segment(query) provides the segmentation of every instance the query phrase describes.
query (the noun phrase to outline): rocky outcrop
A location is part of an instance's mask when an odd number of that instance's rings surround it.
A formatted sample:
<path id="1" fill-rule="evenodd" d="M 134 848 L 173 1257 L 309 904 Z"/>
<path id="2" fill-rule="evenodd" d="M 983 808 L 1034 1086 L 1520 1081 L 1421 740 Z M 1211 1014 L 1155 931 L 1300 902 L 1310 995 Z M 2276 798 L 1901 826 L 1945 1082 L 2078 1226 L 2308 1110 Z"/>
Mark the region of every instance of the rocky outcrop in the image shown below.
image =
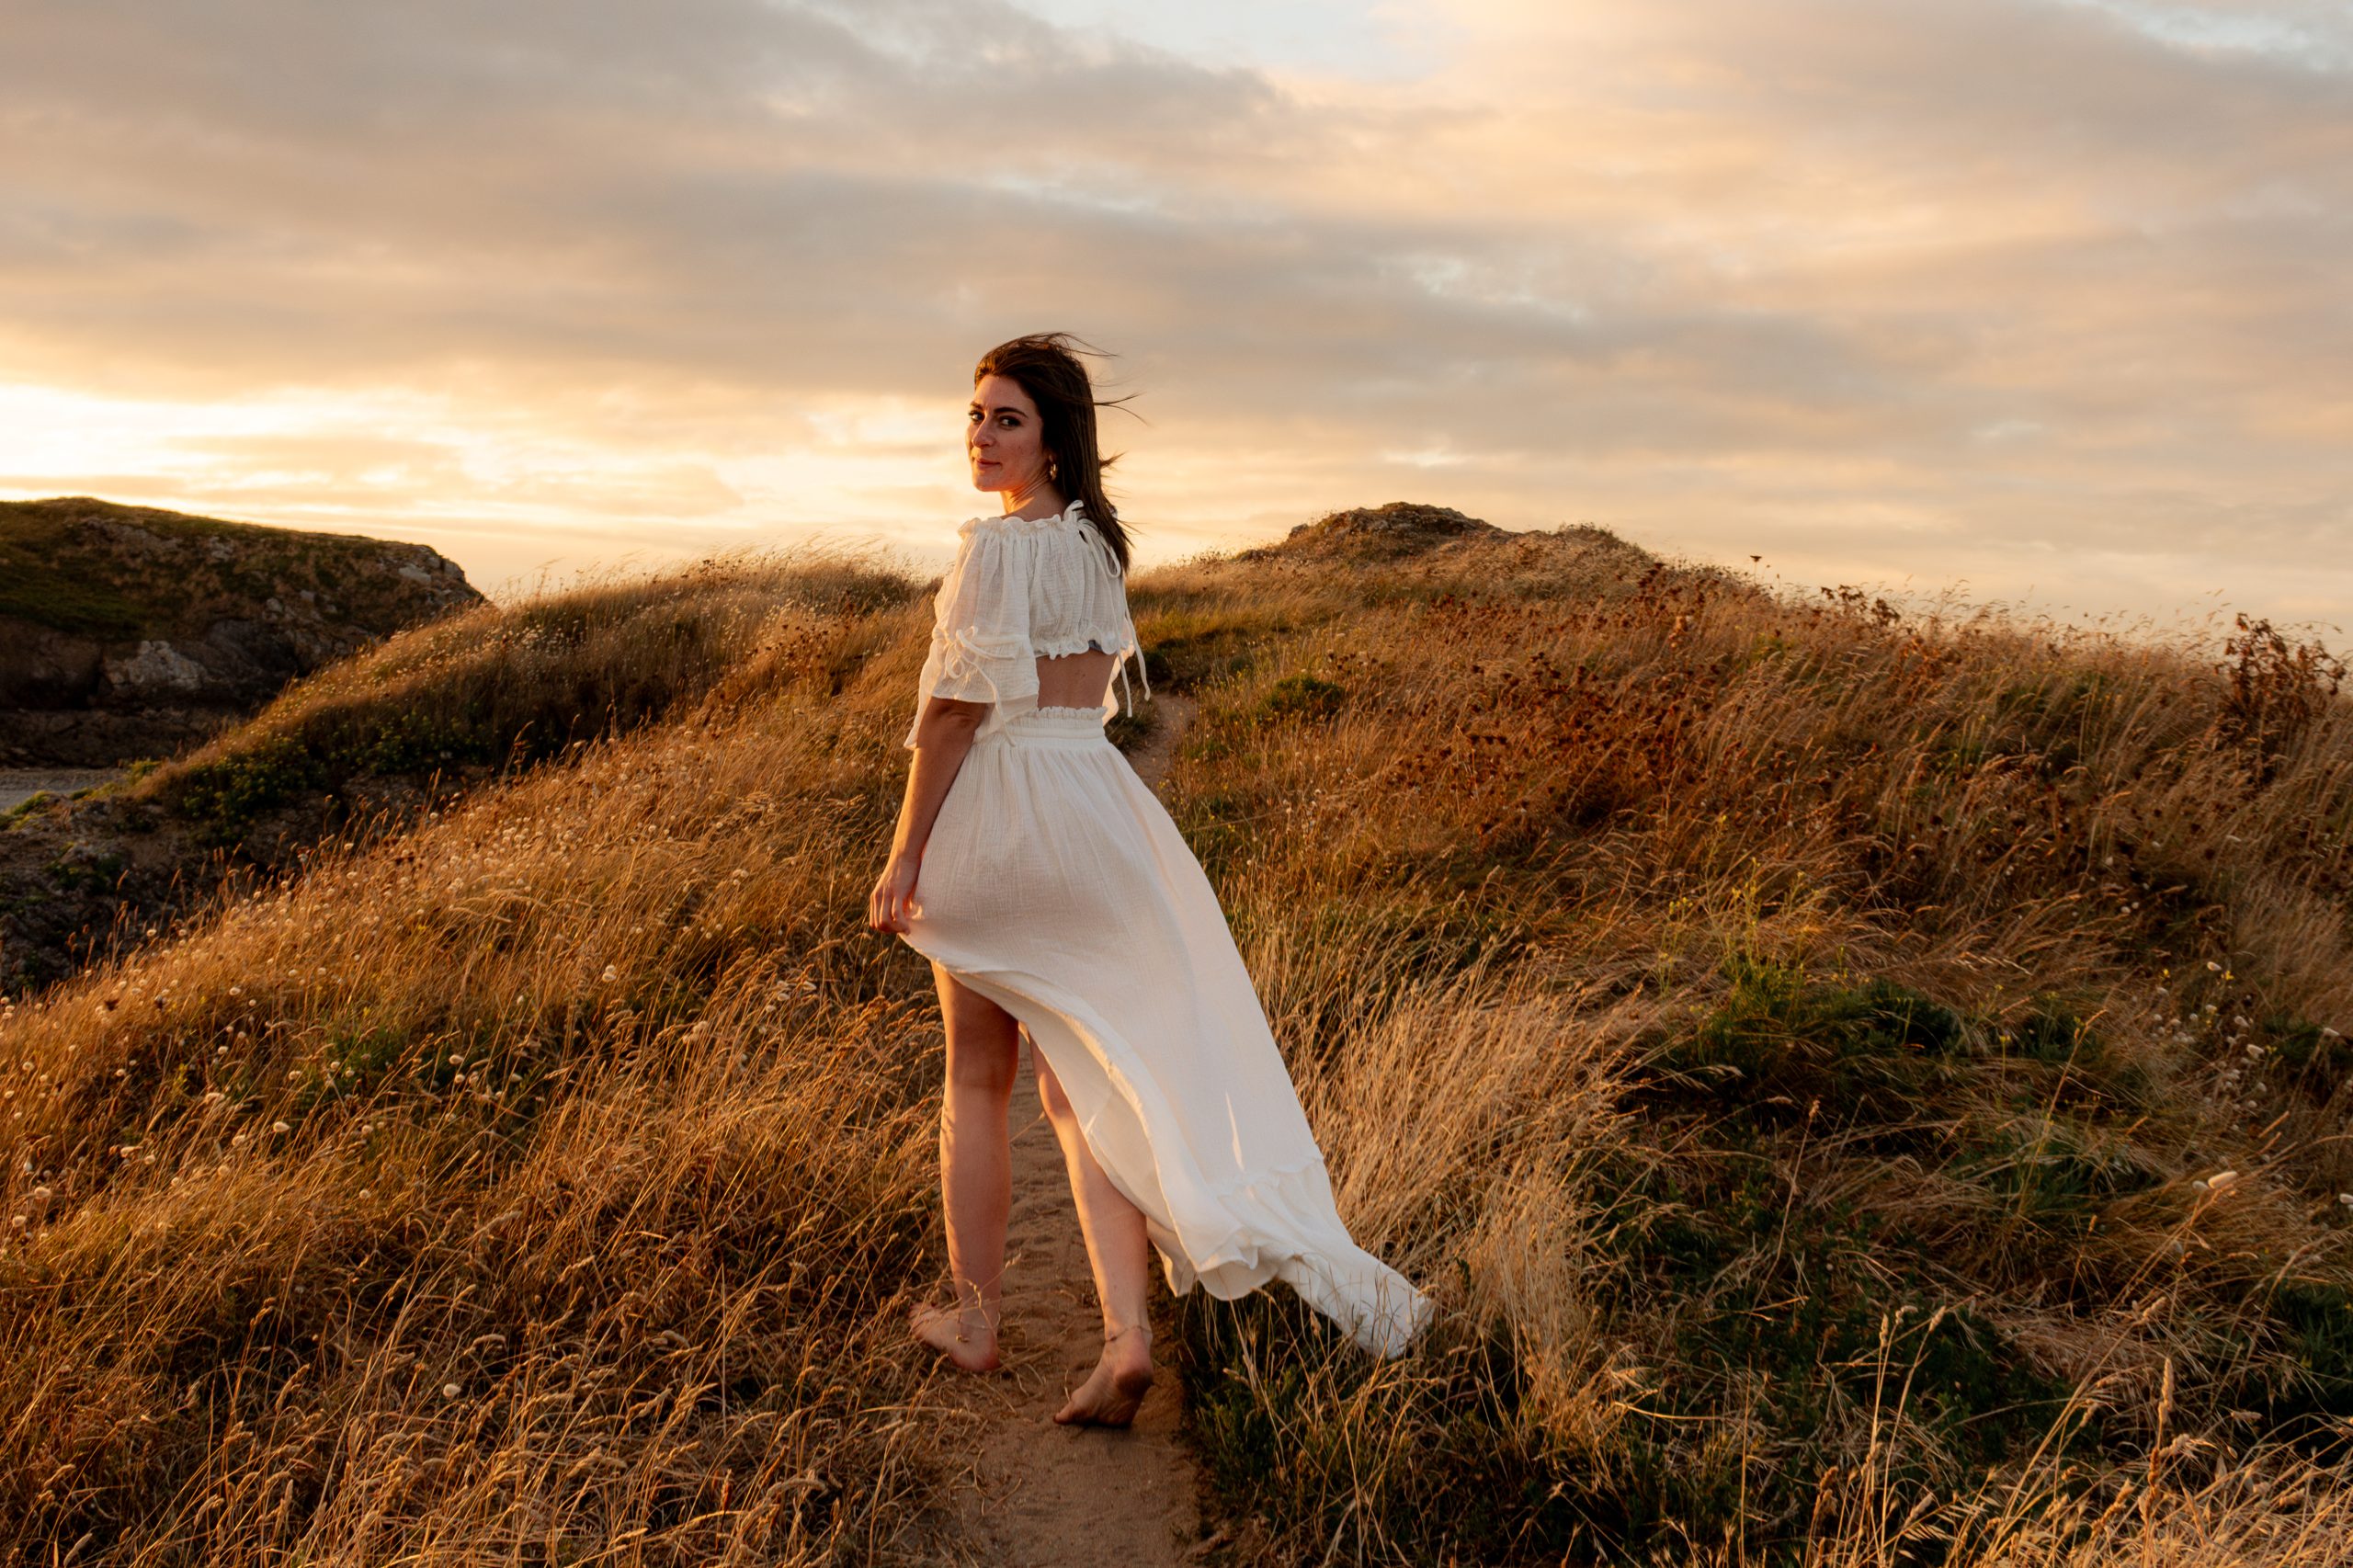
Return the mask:
<path id="1" fill-rule="evenodd" d="M 166 757 L 263 706 L 289 682 L 407 626 L 483 601 L 455 563 L 423 545 L 243 524 L 82 497 L 0 504 L 0 766 L 110 767 L 138 757 Z"/>
<path id="2" fill-rule="evenodd" d="M 1235 551 L 1235 560 L 1339 555 L 1387 559 L 1411 555 L 1466 537 L 1503 539 L 1507 531 L 1447 506 L 1393 501 L 1379 506 L 1346 509 L 1295 527 L 1280 542 Z"/>

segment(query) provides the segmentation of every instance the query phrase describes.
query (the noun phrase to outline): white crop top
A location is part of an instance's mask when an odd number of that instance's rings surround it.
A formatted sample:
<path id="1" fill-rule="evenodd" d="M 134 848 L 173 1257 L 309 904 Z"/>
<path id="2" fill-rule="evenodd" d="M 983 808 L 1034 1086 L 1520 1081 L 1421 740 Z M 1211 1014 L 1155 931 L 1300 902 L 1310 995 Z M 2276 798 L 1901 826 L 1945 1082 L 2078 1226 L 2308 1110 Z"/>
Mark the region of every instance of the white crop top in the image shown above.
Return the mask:
<path id="1" fill-rule="evenodd" d="M 1142 673 L 1141 652 L 1126 600 L 1124 577 L 1110 544 L 1074 498 L 1061 514 L 1032 519 L 1011 515 L 972 517 L 959 527 L 960 547 L 934 597 L 934 629 L 919 683 L 916 721 L 933 695 L 993 704 L 973 737 L 977 741 L 1001 730 L 1011 717 L 1037 710 L 1037 659 L 1093 651 L 1117 653 L 1116 676 L 1133 713 L 1133 696 L 1127 687 L 1127 661 L 1131 654 Z M 1101 709 L 1106 721 L 1120 710 L 1107 676 Z M 912 722 L 903 744 L 914 749 L 916 725 Z"/>

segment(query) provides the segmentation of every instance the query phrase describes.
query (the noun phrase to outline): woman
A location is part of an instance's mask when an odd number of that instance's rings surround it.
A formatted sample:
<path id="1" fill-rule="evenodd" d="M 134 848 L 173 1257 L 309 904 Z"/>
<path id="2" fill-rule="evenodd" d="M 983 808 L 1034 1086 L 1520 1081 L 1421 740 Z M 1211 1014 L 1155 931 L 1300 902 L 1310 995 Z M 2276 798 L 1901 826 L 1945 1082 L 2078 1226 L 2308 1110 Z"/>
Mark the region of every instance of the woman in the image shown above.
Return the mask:
<path id="1" fill-rule="evenodd" d="M 1092 383 L 1061 333 L 1001 344 L 977 364 L 966 437 L 973 486 L 1001 494 L 1003 513 L 961 524 L 959 552 L 935 596 L 935 625 L 907 745 L 915 752 L 889 863 L 870 898 L 870 928 L 898 934 L 932 961 L 948 1034 L 940 1156 L 955 1309 L 917 1308 L 915 1333 L 966 1369 L 995 1368 L 1010 1187 L 1009 1100 L 1026 1030 L 1044 1108 L 1063 1148 L 1105 1320 L 1101 1361 L 1054 1419 L 1125 1426 L 1153 1381 L 1146 1244 L 1159 1252 L 1171 1290 L 1233 1299 L 1279 1278 L 1377 1355 L 1399 1353 L 1427 1322 L 1431 1304 L 1404 1278 L 1354 1244 L 1336 1211 L 1325 1168 L 1212 888 L 1168 815 L 1103 732 L 1138 645 L 1124 593 L 1129 540 L 1103 491 Z"/>

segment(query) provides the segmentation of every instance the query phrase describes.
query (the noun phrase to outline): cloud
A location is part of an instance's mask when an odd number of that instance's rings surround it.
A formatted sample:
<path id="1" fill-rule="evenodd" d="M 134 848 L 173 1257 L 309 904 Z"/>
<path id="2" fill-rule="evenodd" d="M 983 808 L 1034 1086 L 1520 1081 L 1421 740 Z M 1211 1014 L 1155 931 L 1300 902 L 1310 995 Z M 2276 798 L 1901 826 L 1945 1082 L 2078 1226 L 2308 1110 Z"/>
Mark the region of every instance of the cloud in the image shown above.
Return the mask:
<path id="1" fill-rule="evenodd" d="M 956 465 L 962 379 L 977 350 L 1011 333 L 1064 324 L 1122 354 L 1107 370 L 1150 424 L 1110 416 L 1145 557 L 1267 537 L 1317 511 L 1415 493 L 1521 527 L 1590 517 L 1651 544 L 1738 560 L 1765 536 L 1829 571 L 1885 566 L 2004 594 L 2080 570 L 2089 600 L 2144 609 L 2233 579 L 2342 617 L 2294 568 L 2353 535 L 2353 317 L 2339 260 L 2353 245 L 2353 28 L 2334 6 L 2156 5 L 2155 0 L 1693 0 L 1670 7 L 1501 0 L 1390 9 L 1388 25 L 1428 44 L 1414 74 L 1348 28 L 1323 54 L 1295 28 L 1233 63 L 1122 37 L 1115 0 L 1037 17 L 1006 1 L 426 3 L 386 11 L 233 0 L 168 6 L 36 0 L 13 13 L 0 98 L 0 364 L 90 417 L 153 402 L 271 414 L 163 440 L 143 414 L 79 469 L 0 443 L 0 488 L 143 470 L 165 494 L 267 499 L 273 516 L 488 516 L 563 550 L 634 517 L 651 549 L 699 547 L 713 531 L 852 528 L 937 555 L 975 499 Z M 1219 36 L 1248 39 L 1252 13 L 1228 6 Z"/>

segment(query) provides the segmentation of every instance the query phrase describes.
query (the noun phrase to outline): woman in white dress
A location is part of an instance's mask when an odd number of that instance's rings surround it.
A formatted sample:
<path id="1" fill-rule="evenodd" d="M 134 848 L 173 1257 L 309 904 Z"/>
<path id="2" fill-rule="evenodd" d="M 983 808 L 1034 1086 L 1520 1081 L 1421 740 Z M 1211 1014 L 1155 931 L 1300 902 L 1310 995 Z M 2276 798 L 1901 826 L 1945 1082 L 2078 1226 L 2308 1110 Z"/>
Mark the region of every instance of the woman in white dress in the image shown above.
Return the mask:
<path id="1" fill-rule="evenodd" d="M 973 486 L 1002 494 L 1002 515 L 970 518 L 935 598 L 935 624 L 906 744 L 915 754 L 889 861 L 870 899 L 870 927 L 897 934 L 931 960 L 946 1025 L 948 1067 L 939 1146 L 954 1308 L 918 1307 L 914 1332 L 965 1369 L 994 1369 L 1012 1172 L 1007 1110 L 1026 1031 L 1043 1105 L 1063 1149 L 1106 1324 L 1101 1363 L 1055 1415 L 1057 1422 L 1126 1425 L 1154 1378 L 1146 1298 L 1151 1251 L 1157 1249 L 1171 1290 L 1233 1300 L 1279 1278 L 1378 1356 L 1400 1353 L 1427 1322 L 1432 1303 L 1401 1275 L 1354 1244 L 1336 1211 L 1324 1162 L 1211 883 L 1163 807 L 1103 732 L 1138 646 L 1125 597 L 1128 538 L 1103 493 L 1092 383 L 1063 333 L 1001 344 L 977 365 L 966 440 Z"/>

